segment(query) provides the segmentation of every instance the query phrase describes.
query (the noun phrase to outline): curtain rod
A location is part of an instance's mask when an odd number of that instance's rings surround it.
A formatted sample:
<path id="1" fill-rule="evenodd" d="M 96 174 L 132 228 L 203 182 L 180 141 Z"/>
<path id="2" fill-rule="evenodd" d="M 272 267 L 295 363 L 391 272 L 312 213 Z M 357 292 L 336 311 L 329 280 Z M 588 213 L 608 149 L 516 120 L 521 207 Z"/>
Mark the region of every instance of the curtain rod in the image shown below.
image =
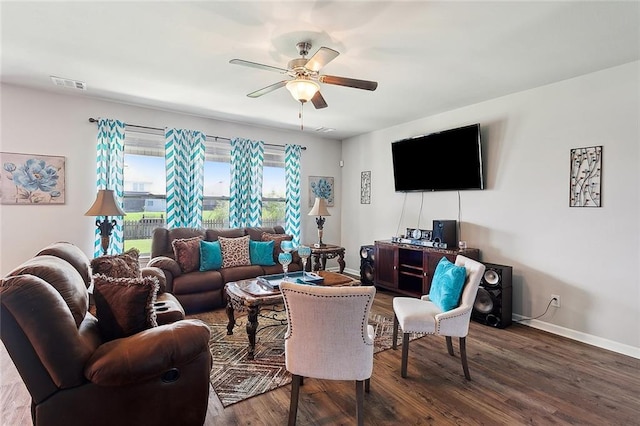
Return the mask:
<path id="1" fill-rule="evenodd" d="M 163 131 L 166 129 L 160 128 L 140 125 L 125 123 L 125 126 L 151 130 Z M 231 139 L 226 137 L 217 136 L 205 135 L 207 139 L 208 138 L 214 139 L 215 141 L 222 140 L 231 141 Z M 278 147 L 284 148 L 284 145 L 276 144 L 264 143 L 265 146 L 269 146 Z M 99 121 L 96 119 L 91 117 L 87 120 L 91 123 L 96 123 Z M 307 150 L 306 146 L 301 146 L 301 150 Z"/>

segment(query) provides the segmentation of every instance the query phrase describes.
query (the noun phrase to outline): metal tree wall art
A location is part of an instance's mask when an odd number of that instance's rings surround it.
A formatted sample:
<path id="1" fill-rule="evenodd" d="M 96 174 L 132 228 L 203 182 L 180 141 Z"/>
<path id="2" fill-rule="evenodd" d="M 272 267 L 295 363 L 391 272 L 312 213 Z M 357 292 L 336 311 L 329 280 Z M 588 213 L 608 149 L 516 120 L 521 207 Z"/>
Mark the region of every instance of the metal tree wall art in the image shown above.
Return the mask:
<path id="1" fill-rule="evenodd" d="M 361 174 L 361 204 L 370 204 L 371 200 L 371 171 L 362 171 Z"/>
<path id="2" fill-rule="evenodd" d="M 570 174 L 570 207 L 601 207 L 601 187 L 602 165 L 602 146 L 593 146 L 595 147 L 576 148 L 572 149 L 570 157 L 571 161 Z"/>

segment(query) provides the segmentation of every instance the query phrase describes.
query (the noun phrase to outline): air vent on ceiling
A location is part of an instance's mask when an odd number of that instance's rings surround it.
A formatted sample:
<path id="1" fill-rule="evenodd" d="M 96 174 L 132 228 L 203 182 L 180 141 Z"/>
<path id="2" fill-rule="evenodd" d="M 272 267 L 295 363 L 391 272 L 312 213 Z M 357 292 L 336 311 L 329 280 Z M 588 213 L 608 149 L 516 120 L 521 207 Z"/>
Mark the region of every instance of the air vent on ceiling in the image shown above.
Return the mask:
<path id="1" fill-rule="evenodd" d="M 50 76 L 51 79 L 55 85 L 70 88 L 82 90 L 86 90 L 86 83 L 84 82 L 60 77 Z"/>
<path id="2" fill-rule="evenodd" d="M 321 127 L 319 127 L 315 129 L 315 131 L 325 133 L 332 132 L 336 130 L 333 128 Z"/>

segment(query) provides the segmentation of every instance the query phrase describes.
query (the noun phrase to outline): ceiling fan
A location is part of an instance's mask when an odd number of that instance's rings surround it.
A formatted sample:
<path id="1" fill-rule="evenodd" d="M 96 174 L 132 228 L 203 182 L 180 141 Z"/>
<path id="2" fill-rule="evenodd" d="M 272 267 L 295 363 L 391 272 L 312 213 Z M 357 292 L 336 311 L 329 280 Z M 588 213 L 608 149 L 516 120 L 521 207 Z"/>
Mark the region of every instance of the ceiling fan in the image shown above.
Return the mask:
<path id="1" fill-rule="evenodd" d="M 256 98 L 286 86 L 294 98 L 301 103 L 311 101 L 316 109 L 324 108 L 328 106 L 320 91 L 319 83 L 323 83 L 373 91 L 377 88 L 378 83 L 374 81 L 362 80 L 336 76 L 319 74 L 320 70 L 339 55 L 339 52 L 327 47 L 322 47 L 310 58 L 306 58 L 312 46 L 310 42 L 298 42 L 296 46 L 301 57 L 290 60 L 286 69 L 239 59 L 232 59 L 230 63 L 276 72 L 289 75 L 294 80 L 283 80 L 250 93 L 246 96 Z"/>

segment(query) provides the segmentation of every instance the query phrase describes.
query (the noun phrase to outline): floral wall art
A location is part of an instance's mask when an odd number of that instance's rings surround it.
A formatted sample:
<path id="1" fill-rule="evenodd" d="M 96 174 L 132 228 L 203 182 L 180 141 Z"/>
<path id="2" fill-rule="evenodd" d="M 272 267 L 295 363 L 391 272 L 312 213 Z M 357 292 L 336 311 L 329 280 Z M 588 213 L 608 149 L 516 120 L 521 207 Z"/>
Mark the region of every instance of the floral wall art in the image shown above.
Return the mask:
<path id="1" fill-rule="evenodd" d="M 0 204 L 65 204 L 65 157 L 30 154 L 24 154 L 0 152 Z"/>
<path id="2" fill-rule="evenodd" d="M 309 206 L 312 207 L 315 201 L 316 196 L 317 197 L 326 199 L 327 207 L 334 207 L 334 178 L 332 177 L 309 176 Z"/>

